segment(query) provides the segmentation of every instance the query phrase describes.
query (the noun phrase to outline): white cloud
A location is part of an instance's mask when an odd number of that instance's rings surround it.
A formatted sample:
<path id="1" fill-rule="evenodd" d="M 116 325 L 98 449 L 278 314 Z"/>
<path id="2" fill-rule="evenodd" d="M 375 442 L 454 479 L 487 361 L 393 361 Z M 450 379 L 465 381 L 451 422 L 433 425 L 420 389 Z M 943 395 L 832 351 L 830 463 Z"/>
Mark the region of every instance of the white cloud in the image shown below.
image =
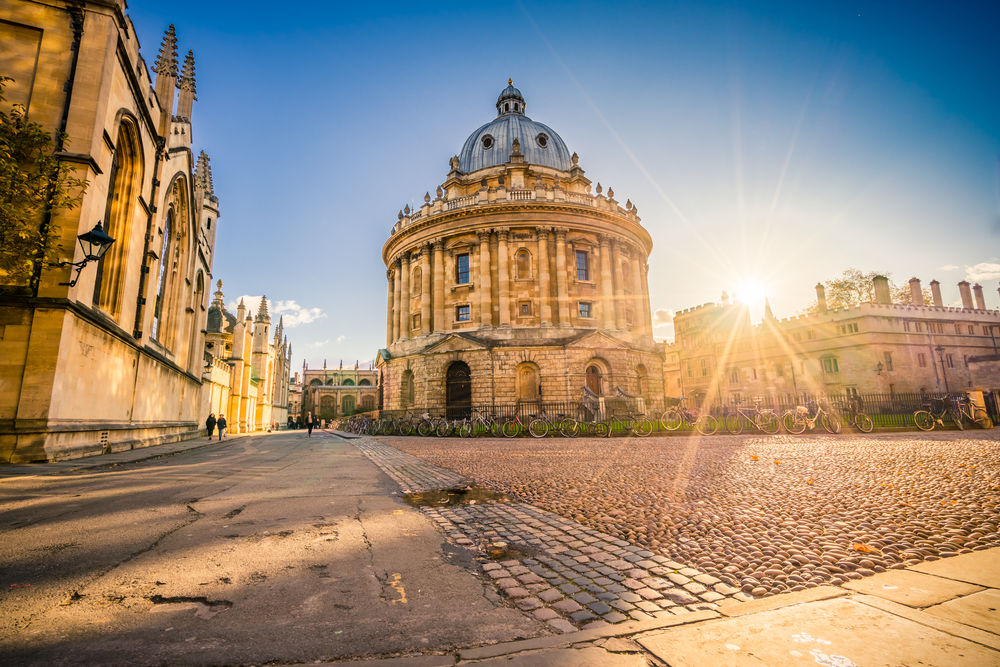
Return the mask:
<path id="1" fill-rule="evenodd" d="M 319 307 L 308 308 L 302 307 L 294 300 L 280 300 L 275 302 L 269 302 L 269 311 L 273 322 L 282 317 L 284 328 L 291 328 L 328 317 Z M 255 318 L 262 297 L 258 295 L 243 295 L 229 302 L 228 306 L 231 311 L 235 311 L 242 299 L 249 315 Z"/>
<path id="2" fill-rule="evenodd" d="M 952 264 L 949 264 L 938 267 L 939 270 L 948 271 L 952 271 L 960 269 L 961 267 L 957 265 Z"/>
<path id="3" fill-rule="evenodd" d="M 346 338 L 346 336 L 345 335 L 341 335 L 337 337 L 336 342 L 339 343 L 343 342 Z"/>
<path id="4" fill-rule="evenodd" d="M 1000 263 L 988 262 L 981 262 L 972 266 L 965 266 L 966 275 L 966 279 L 972 282 L 981 282 L 1000 278 Z"/>
<path id="5" fill-rule="evenodd" d="M 328 339 L 321 341 L 317 341 L 309 344 L 310 347 L 321 348 L 326 346 L 332 342 L 330 339 Z"/>
<path id="6" fill-rule="evenodd" d="M 674 312 L 669 309 L 658 309 L 654 311 L 653 320 L 654 327 L 660 327 L 673 326 L 673 322 Z"/>

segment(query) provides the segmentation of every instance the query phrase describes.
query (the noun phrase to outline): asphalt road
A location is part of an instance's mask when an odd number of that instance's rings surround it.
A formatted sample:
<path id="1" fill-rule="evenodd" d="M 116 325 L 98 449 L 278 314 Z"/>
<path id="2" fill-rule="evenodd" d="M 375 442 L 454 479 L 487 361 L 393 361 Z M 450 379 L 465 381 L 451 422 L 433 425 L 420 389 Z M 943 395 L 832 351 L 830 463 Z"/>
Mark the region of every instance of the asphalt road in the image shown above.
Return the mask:
<path id="1" fill-rule="evenodd" d="M 325 434 L 286 433 L 236 440 L 145 461 L 66 473 L 0 478 L 0 662 L 8 664 L 226 664 L 311 661 L 440 651 L 545 634 L 542 624 L 504 604 L 469 571 L 475 566 L 445 544 L 430 520 L 398 499 L 395 484 L 348 442 Z"/>

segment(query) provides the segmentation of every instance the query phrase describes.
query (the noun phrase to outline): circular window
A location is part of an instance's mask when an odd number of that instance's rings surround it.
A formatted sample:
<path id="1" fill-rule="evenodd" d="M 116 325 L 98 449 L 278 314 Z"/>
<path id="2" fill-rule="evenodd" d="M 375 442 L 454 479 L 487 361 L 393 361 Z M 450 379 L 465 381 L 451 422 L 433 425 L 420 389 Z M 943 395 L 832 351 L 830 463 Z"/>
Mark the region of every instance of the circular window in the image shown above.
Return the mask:
<path id="1" fill-rule="evenodd" d="M 481 141 L 484 149 L 491 149 L 494 143 L 494 140 L 492 136 L 487 134 L 488 135 L 483 136 Z"/>
<path id="2" fill-rule="evenodd" d="M 536 136 L 536 141 L 539 146 L 543 148 L 547 147 L 548 142 L 548 138 L 546 134 L 541 133 Z"/>

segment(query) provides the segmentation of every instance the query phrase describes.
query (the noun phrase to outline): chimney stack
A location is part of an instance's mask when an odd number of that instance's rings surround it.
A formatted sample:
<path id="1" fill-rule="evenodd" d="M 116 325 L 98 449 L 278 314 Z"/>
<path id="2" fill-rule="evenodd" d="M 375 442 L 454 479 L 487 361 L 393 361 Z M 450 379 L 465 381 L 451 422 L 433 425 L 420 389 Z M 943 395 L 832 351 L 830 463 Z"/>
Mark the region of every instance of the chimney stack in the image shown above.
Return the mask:
<path id="1" fill-rule="evenodd" d="M 919 279 L 915 277 L 913 277 L 908 281 L 910 290 L 911 302 L 912 305 L 923 305 L 923 295 L 921 287 L 921 283 Z"/>
<path id="2" fill-rule="evenodd" d="M 939 307 L 943 307 L 943 301 L 939 281 L 933 279 L 930 284 L 932 295 L 933 302 L 934 306 Z"/>
<path id="3" fill-rule="evenodd" d="M 816 290 L 818 307 L 819 312 L 826 312 L 828 308 L 827 305 L 825 293 L 825 289 L 822 283 L 817 283 L 815 288 Z"/>
<path id="4" fill-rule="evenodd" d="M 982 285 L 977 283 L 972 288 L 975 296 L 976 308 L 982 310 L 986 310 L 986 306 L 984 294 Z"/>
<path id="5" fill-rule="evenodd" d="M 886 276 L 877 275 L 873 277 L 873 283 L 875 295 L 875 303 L 888 305 L 891 304 L 891 297 L 889 287 L 889 282 Z"/>
<path id="6" fill-rule="evenodd" d="M 969 282 L 964 280 L 958 283 L 958 286 L 962 302 L 962 307 L 966 309 L 973 309 L 973 301 Z"/>

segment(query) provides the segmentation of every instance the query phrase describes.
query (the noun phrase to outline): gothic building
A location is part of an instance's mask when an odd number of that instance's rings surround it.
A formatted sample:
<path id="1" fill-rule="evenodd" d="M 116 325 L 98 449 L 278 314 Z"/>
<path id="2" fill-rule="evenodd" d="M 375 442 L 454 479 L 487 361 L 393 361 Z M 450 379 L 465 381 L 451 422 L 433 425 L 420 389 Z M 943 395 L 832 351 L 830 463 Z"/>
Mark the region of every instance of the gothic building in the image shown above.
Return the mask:
<path id="1" fill-rule="evenodd" d="M 252 316 L 241 299 L 234 316 L 225 305 L 220 279 L 207 315 L 202 413 L 226 416 L 230 433 L 244 433 L 285 426 L 288 418 L 291 347 L 285 335 L 281 318 L 270 336 L 271 323 L 266 296 L 262 297 L 256 316 Z"/>
<path id="2" fill-rule="evenodd" d="M 662 348 L 653 343 L 647 283 L 647 259 L 653 244 L 631 201 L 620 204 L 611 188 L 592 187 L 577 159 L 555 130 L 526 116 L 526 98 L 511 84 L 496 99 L 497 117 L 474 131 L 451 161 L 446 180 L 415 209 L 403 208 L 382 251 L 388 283 L 386 348 L 379 352 L 384 408 L 444 410 L 453 415 L 466 413 L 470 405 L 578 399 L 585 385 L 598 394 L 607 394 L 619 387 L 632 394 L 662 394 Z"/>
<path id="3" fill-rule="evenodd" d="M 23 104 L 30 119 L 60 137 L 57 156 L 88 182 L 81 205 L 71 210 L 57 209 L 38 222 L 57 230 L 65 262 L 81 261 L 84 255 L 76 237 L 99 223 L 114 242 L 101 261 L 84 266 L 75 285 L 68 285 L 77 272 L 69 265 L 39 266 L 31 280 L 22 284 L 0 277 L 0 461 L 51 460 L 175 441 L 196 432 L 200 421 L 205 318 L 219 211 L 207 155 L 192 153 L 192 110 L 196 96 L 194 55 L 190 50 L 180 64 L 173 25 L 165 33 L 151 73 L 144 60 L 123 0 L 52 2 L 5 2 L 0 5 L 0 71 L 15 79 L 6 90 L 7 104 Z"/>
<path id="4" fill-rule="evenodd" d="M 361 369 L 356 361 L 353 368 L 344 369 L 342 362 L 337 369 L 328 369 L 325 361 L 322 369 L 309 369 L 307 364 L 303 361 L 301 392 L 299 412 L 303 420 L 310 412 L 315 419 L 330 420 L 361 412 L 373 411 L 377 407 L 378 385 L 378 371 L 371 369 Z"/>

